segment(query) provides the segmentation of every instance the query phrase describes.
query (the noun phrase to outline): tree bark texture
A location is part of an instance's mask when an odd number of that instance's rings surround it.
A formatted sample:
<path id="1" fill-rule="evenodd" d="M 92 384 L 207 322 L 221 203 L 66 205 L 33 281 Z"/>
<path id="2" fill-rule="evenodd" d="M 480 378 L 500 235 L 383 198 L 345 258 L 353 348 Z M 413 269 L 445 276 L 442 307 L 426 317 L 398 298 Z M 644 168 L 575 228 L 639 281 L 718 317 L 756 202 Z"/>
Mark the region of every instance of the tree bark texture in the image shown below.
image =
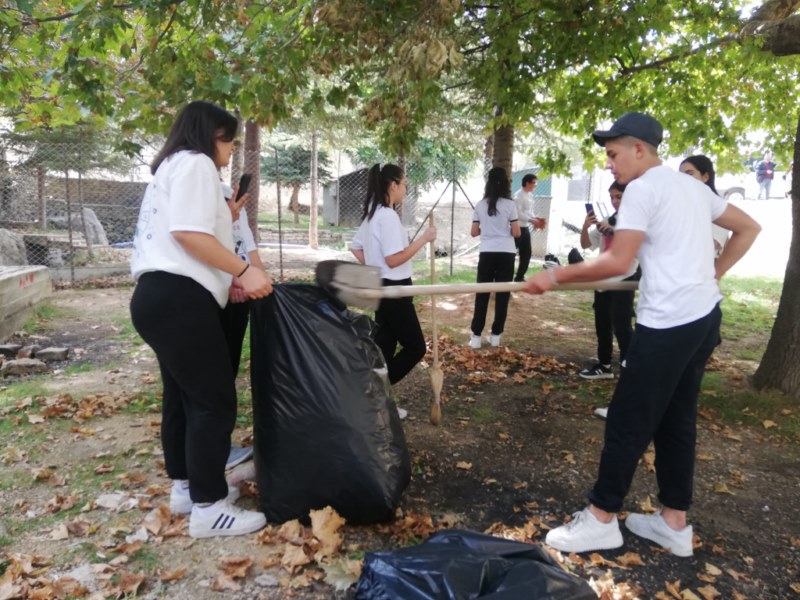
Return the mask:
<path id="1" fill-rule="evenodd" d="M 259 202 L 260 192 L 260 126 L 249 119 L 245 125 L 245 132 L 243 166 L 243 173 L 251 173 L 252 177 L 248 191 L 249 195 L 245 208 L 248 218 L 248 224 L 256 242 L 259 242 L 258 221 Z"/>
<path id="2" fill-rule="evenodd" d="M 494 134 L 494 141 L 492 163 L 493 167 L 500 167 L 504 168 L 510 181 L 512 176 L 513 162 L 514 136 L 514 127 L 510 124 L 497 129 Z"/>
<path id="3" fill-rule="evenodd" d="M 792 178 L 792 212 L 793 224 L 789 258 L 785 274 L 783 288 L 776 317 L 766 351 L 754 376 L 753 384 L 759 389 L 768 388 L 778 389 L 795 398 L 800 398 L 800 179 L 797 174 L 800 170 L 800 117 L 799 115 L 794 147 L 794 162 Z"/>

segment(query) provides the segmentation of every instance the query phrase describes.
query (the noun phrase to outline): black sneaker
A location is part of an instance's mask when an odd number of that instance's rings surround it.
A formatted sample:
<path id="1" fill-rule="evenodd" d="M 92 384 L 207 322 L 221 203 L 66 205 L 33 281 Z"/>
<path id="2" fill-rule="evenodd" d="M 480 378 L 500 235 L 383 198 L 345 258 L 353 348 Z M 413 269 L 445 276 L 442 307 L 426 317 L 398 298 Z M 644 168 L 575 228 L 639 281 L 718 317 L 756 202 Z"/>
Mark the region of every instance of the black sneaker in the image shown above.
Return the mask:
<path id="1" fill-rule="evenodd" d="M 579 376 L 585 379 L 591 380 L 604 379 L 614 379 L 614 374 L 610 364 L 606 365 L 598 363 L 591 367 L 580 371 Z"/>

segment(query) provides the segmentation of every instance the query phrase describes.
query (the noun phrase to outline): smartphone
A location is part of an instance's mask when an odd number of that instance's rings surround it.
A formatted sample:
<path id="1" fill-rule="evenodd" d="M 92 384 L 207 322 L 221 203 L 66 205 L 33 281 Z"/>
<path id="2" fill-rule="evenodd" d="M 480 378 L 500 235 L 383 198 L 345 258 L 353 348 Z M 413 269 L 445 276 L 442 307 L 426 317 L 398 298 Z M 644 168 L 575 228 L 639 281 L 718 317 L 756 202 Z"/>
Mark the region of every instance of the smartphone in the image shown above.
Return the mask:
<path id="1" fill-rule="evenodd" d="M 585 209 L 587 214 L 592 213 L 594 212 L 594 208 L 592 204 L 593 203 L 585 203 Z"/>
<path id="2" fill-rule="evenodd" d="M 243 174 L 240 179 L 238 188 L 238 192 L 234 202 L 238 201 L 248 190 L 252 178 L 252 174 Z"/>

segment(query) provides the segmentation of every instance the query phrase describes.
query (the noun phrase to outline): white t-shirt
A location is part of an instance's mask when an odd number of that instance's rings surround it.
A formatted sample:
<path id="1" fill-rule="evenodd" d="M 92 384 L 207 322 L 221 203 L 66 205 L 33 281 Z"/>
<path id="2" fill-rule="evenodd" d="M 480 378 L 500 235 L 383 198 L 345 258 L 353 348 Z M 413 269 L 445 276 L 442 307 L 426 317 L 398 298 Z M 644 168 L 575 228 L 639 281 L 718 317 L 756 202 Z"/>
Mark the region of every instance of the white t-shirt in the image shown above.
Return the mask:
<path id="1" fill-rule="evenodd" d="M 386 263 L 385 257 L 401 252 L 408 246 L 408 235 L 394 209 L 384 206 L 379 206 L 371 219 L 365 219 L 360 226 L 350 245 L 351 249 L 364 251 L 365 264 L 372 266 L 380 267 L 382 278 L 396 281 L 411 278 L 413 273 L 412 265 L 410 260 L 394 268 L 390 268 Z"/>
<path id="2" fill-rule="evenodd" d="M 209 291 L 222 308 L 226 305 L 232 276 L 191 256 L 172 236 L 172 232 L 180 231 L 199 232 L 213 235 L 226 248 L 234 249 L 231 212 L 225 202 L 216 166 L 207 155 L 189 151 L 180 151 L 164 160 L 148 185 L 142 203 L 134 238 L 134 248 L 131 263 L 131 272 L 135 280 L 144 272 L 163 271 L 192 278 Z"/>
<path id="3" fill-rule="evenodd" d="M 514 195 L 513 199 L 516 205 L 518 217 L 521 227 L 527 227 L 533 217 L 532 210 L 532 192 L 527 192 L 521 187 Z"/>
<path id="4" fill-rule="evenodd" d="M 710 223 L 725 211 L 727 203 L 703 183 L 664 166 L 657 166 L 648 170 L 641 176 L 628 184 L 618 215 L 616 230 L 636 230 L 646 233 L 638 254 L 642 269 L 642 278 L 639 285 L 640 295 L 637 307 L 637 322 L 651 328 L 664 329 L 689 323 L 707 315 L 722 298 L 715 278 L 713 242 Z"/>
<path id="5" fill-rule="evenodd" d="M 495 215 L 489 217 L 488 210 L 488 200 L 484 198 L 475 205 L 472 221 L 480 224 L 480 252 L 503 252 L 516 253 L 516 248 L 511 231 L 511 223 L 518 221 L 517 207 L 514 201 L 504 198 L 498 198 Z"/>

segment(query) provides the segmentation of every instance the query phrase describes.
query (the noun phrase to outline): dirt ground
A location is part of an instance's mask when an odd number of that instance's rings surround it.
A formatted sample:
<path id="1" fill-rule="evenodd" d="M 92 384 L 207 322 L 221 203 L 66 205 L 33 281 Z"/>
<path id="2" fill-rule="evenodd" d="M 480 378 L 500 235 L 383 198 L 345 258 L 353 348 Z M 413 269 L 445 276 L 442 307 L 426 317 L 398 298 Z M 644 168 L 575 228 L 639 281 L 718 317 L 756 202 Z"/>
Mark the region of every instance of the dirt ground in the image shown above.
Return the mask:
<path id="1" fill-rule="evenodd" d="M 331 566 L 309 565 L 290 574 L 280 565 L 285 546 L 274 526 L 267 535 L 192 541 L 180 519 L 153 519 L 170 488 L 160 457 L 158 408 L 128 410 L 142 391 L 157 392 L 157 366 L 148 347 L 136 344 L 125 324 L 131 288 L 57 292 L 54 301 L 60 315 L 37 333 L 55 344 L 69 344 L 75 356 L 46 379 L 46 397 L 90 398 L 81 418 L 30 420 L 39 400 L 21 398 L 12 411 L 6 398 L 0 419 L 28 420 L 0 444 L 0 540 L 0 598 L 13 598 L 13 590 L 56 589 L 55 580 L 79 582 L 85 593 L 40 594 L 41 598 L 132 594 L 147 598 L 351 598 L 354 591 L 332 587 Z M 367 553 L 419 542 L 438 527 L 460 527 L 538 543 L 548 531 L 585 505 L 585 494 L 595 478 L 605 422 L 593 416 L 593 408 L 607 404 L 614 382 L 585 383 L 575 373 L 595 355 L 589 292 L 513 297 L 502 348 L 471 351 L 465 347 L 472 310 L 470 295 L 438 299 L 438 317 L 445 382 L 442 426 L 434 428 L 428 419 L 431 390 L 427 362 L 392 390 L 410 416 L 403 422 L 413 466 L 412 481 L 401 502 L 402 517 L 390 526 L 344 527 L 340 566 Z M 620 549 L 591 555 L 553 556 L 607 598 L 785 598 L 800 595 L 800 469 L 798 440 L 771 435 L 764 429 L 722 423 L 712 411 L 700 410 L 694 506 L 689 514 L 696 535 L 694 558 L 677 558 L 652 547 L 623 529 L 626 544 Z M 656 485 L 649 454 L 645 456 L 625 505 L 628 511 L 656 507 Z M 723 341 L 713 360 L 712 369 L 745 381 L 756 365 L 732 359 L 734 348 Z M 97 506 L 98 496 L 121 491 L 137 499 L 132 510 L 111 511 Z M 430 303 L 426 299 L 417 304 L 424 330 L 429 331 Z M 143 523 L 151 525 L 145 542 L 135 542 Z M 237 441 L 250 442 L 250 432 L 238 428 Z M 255 498 L 243 498 L 241 506 L 255 507 Z"/>

